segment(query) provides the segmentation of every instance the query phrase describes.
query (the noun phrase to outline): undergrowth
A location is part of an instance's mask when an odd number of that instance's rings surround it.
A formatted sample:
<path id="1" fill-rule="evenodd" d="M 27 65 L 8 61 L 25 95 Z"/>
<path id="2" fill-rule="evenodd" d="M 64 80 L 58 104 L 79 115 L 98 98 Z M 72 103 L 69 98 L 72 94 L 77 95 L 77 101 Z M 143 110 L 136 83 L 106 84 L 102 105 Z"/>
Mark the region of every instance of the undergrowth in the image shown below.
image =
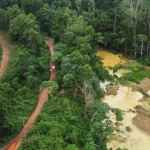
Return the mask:
<path id="1" fill-rule="evenodd" d="M 131 72 L 126 73 L 119 79 L 120 83 L 125 84 L 127 84 L 128 81 L 139 83 L 145 78 L 150 78 L 150 72 L 145 69 L 145 66 L 141 65 L 141 64 L 134 66 L 130 66 L 126 64 L 118 64 L 120 65 L 115 65 L 117 66 L 113 67 L 113 71 L 116 72 L 121 69 L 126 69 L 130 71 Z"/>

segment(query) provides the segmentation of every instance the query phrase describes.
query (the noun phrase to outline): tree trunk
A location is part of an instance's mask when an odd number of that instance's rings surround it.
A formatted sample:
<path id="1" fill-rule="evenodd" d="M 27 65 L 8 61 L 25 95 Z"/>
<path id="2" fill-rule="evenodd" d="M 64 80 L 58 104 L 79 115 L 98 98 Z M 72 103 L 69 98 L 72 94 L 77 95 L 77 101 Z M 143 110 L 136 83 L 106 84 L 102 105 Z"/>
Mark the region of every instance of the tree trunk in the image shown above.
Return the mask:
<path id="1" fill-rule="evenodd" d="M 141 60 L 143 56 L 143 47 L 144 43 L 143 38 L 142 38 L 141 51 Z"/>
<path id="2" fill-rule="evenodd" d="M 149 39 L 150 37 L 150 22 L 148 22 L 149 32 Z"/>
<path id="3" fill-rule="evenodd" d="M 148 42 L 147 49 L 147 58 L 149 58 L 149 50 L 150 44 Z"/>
<path id="4" fill-rule="evenodd" d="M 93 0 L 93 1 L 94 11 L 95 9 L 95 0 Z"/>
<path id="5" fill-rule="evenodd" d="M 135 59 L 137 55 L 137 46 L 136 33 L 136 23 L 134 27 L 133 25 L 133 42 L 134 54 Z"/>
<path id="6" fill-rule="evenodd" d="M 96 116 L 97 112 L 98 111 L 96 111 L 93 116 L 90 122 L 90 126 L 91 125 L 93 121 L 95 116 Z"/>
<path id="7" fill-rule="evenodd" d="M 133 27 L 133 0 L 130 0 L 130 4 L 131 14 L 130 18 L 131 16 L 131 23 Z"/>
<path id="8" fill-rule="evenodd" d="M 116 14 L 117 16 L 117 11 L 115 7 L 115 14 L 114 27 L 114 33 L 116 33 L 116 25 L 117 18 Z"/>
<path id="9" fill-rule="evenodd" d="M 147 16 L 148 14 L 147 20 L 149 32 L 149 36 L 148 36 L 150 39 L 150 9 L 148 9 Z"/>
<path id="10" fill-rule="evenodd" d="M 87 89 L 87 85 L 85 80 L 84 82 L 84 93 L 85 105 L 85 110 L 84 115 L 86 118 L 87 114 L 87 94 L 86 96 Z"/>
<path id="11" fill-rule="evenodd" d="M 86 119 L 87 115 L 87 103 L 85 103 L 85 105 L 84 116 Z"/>
<path id="12" fill-rule="evenodd" d="M 136 44 L 137 46 L 136 39 L 136 31 L 137 23 L 137 19 L 138 9 L 141 2 L 141 0 L 138 0 L 136 5 L 135 12 L 135 21 L 133 26 L 134 30 L 133 28 L 134 32 L 133 35 L 134 33 L 134 47 L 135 55 L 134 53 L 136 59 L 137 51 Z"/>
<path id="13" fill-rule="evenodd" d="M 76 98 L 78 86 L 77 83 L 77 81 L 75 81 L 74 92 L 74 97 Z"/>
<path id="14" fill-rule="evenodd" d="M 137 16 L 138 10 L 141 0 L 138 0 L 136 6 L 135 19 L 137 19 Z"/>

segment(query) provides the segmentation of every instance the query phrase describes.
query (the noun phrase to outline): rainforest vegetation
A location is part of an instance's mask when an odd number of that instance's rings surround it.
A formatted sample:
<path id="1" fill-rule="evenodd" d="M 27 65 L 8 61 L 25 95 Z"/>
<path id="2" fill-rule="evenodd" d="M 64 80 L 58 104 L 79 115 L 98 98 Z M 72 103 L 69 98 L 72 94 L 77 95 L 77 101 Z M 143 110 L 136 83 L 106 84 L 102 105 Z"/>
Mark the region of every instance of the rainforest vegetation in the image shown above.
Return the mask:
<path id="1" fill-rule="evenodd" d="M 113 80 L 103 65 L 100 58 L 96 56 L 98 47 L 103 47 L 120 52 L 131 58 L 138 59 L 149 65 L 150 63 L 150 0 L 56 0 L 0 0 L 0 28 L 1 32 L 8 40 L 12 46 L 11 57 L 7 71 L 4 76 L 0 81 L 0 145 L 1 147 L 18 134 L 31 113 L 36 106 L 39 93 L 39 88 L 41 84 L 50 88 L 53 92 L 49 96 L 49 100 L 45 105 L 33 126 L 27 134 L 19 149 L 22 150 L 107 150 L 106 143 L 109 136 L 113 131 L 111 121 L 107 120 L 107 114 L 110 109 L 108 105 L 100 101 L 105 92 L 99 85 L 100 81 Z M 55 82 L 52 84 L 48 82 L 49 74 L 49 61 L 54 63 L 57 69 Z M 55 52 L 54 56 L 50 58 L 48 47 L 46 46 L 45 41 L 49 37 L 55 39 L 54 48 Z M 63 88 L 67 90 L 66 94 L 60 95 L 57 93 Z"/>

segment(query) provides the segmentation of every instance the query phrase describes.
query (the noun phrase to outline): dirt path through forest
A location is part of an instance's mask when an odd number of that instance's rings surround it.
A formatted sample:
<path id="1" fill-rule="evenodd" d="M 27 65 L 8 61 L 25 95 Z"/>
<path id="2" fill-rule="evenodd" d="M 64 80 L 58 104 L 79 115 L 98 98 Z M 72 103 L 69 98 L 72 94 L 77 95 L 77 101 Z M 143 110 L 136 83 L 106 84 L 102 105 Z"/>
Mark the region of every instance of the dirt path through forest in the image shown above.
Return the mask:
<path id="1" fill-rule="evenodd" d="M 4 39 L 3 36 L 0 35 L 0 45 L 2 46 L 3 54 L 1 63 L 0 68 L 0 77 L 1 79 L 4 74 L 8 65 L 10 54 L 10 48 L 7 43 Z"/>
<path id="2" fill-rule="evenodd" d="M 40 113 L 44 105 L 48 99 L 48 90 L 46 89 L 42 89 L 39 96 L 38 103 L 34 111 L 28 119 L 26 123 L 20 133 L 12 140 L 5 146 L 2 148 L 0 150 L 16 150 L 20 145 L 22 141 L 26 134 L 32 126 L 36 119 Z M 56 76 L 56 72 L 55 67 L 53 63 L 50 63 L 50 72 L 51 72 L 49 80 L 52 81 L 54 81 Z M 50 50 L 51 58 L 54 54 L 54 50 L 53 45 L 54 41 L 51 39 L 50 39 L 46 41 L 46 43 Z"/>

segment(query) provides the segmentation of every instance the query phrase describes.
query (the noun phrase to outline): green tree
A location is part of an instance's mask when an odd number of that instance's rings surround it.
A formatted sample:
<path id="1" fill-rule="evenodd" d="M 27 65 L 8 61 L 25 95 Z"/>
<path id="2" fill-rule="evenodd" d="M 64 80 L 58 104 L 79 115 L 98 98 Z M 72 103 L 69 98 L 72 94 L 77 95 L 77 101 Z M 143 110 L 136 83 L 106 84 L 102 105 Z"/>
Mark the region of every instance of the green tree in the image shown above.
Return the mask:
<path id="1" fill-rule="evenodd" d="M 79 150 L 79 148 L 75 145 L 72 144 L 71 146 L 71 144 L 69 145 L 64 149 L 67 150 Z"/>
<path id="2" fill-rule="evenodd" d="M 106 144 L 109 136 L 110 135 L 113 133 L 113 128 L 112 123 L 109 119 L 108 121 L 107 113 L 108 113 L 110 109 L 108 105 L 102 102 L 98 101 L 94 102 L 93 102 L 91 106 L 88 110 L 88 114 L 89 114 L 91 119 L 90 122 L 90 130 L 88 139 L 86 143 L 86 146 L 91 147 L 92 150 L 98 149 L 107 150 Z M 91 145 L 89 142 L 90 139 Z M 105 127 L 105 131 L 104 129 Z"/>
<path id="3" fill-rule="evenodd" d="M 22 7 L 25 11 L 27 14 L 31 13 L 35 14 L 43 5 L 43 1 L 41 0 L 21 0 L 22 6 Z"/>
<path id="4" fill-rule="evenodd" d="M 21 14 L 19 15 L 15 18 L 12 21 L 11 19 L 9 30 L 9 34 L 12 39 L 12 40 L 16 41 L 17 40 L 24 43 L 30 42 L 34 42 L 32 43 L 36 44 L 40 42 L 39 39 L 40 35 L 39 34 L 39 28 L 35 17 L 31 14 L 27 15 L 25 14 Z"/>
<path id="5" fill-rule="evenodd" d="M 149 39 L 148 38 L 146 35 L 140 34 L 139 36 L 138 34 L 138 39 L 141 43 L 141 60 L 143 58 L 143 54 L 144 42 L 145 42 Z"/>
<path id="6" fill-rule="evenodd" d="M 36 17 L 37 15 L 37 19 L 39 23 L 41 31 L 43 31 L 49 33 L 50 33 L 50 31 L 51 23 L 55 16 L 56 11 L 50 7 L 46 4 L 41 8 L 39 9 L 41 10 L 37 11 Z"/>
<path id="7" fill-rule="evenodd" d="M 50 28 L 50 32 L 53 37 L 54 37 L 56 42 L 58 42 L 62 33 L 64 33 L 64 28 L 65 30 L 68 19 L 74 14 L 68 7 L 66 8 L 60 8 L 56 11 L 55 16 L 53 20 Z"/>
<path id="8" fill-rule="evenodd" d="M 58 86 L 57 82 L 53 81 L 54 82 L 50 81 L 45 81 L 41 84 L 46 88 L 47 88 L 50 93 L 52 96 L 56 95 L 56 91 L 57 92 L 59 87 Z"/>
<path id="9" fill-rule="evenodd" d="M 82 16 L 76 17 L 77 16 L 72 16 L 74 17 L 69 18 L 67 24 L 67 26 L 64 32 L 65 33 L 61 35 L 60 40 L 61 42 L 66 44 L 66 45 L 74 47 L 75 49 L 79 49 L 83 54 L 88 54 L 92 53 L 92 48 L 90 44 L 91 44 L 94 37 L 94 33 L 95 34 L 93 27 L 92 29 L 92 26 L 88 26 L 87 22 L 86 22 Z"/>

